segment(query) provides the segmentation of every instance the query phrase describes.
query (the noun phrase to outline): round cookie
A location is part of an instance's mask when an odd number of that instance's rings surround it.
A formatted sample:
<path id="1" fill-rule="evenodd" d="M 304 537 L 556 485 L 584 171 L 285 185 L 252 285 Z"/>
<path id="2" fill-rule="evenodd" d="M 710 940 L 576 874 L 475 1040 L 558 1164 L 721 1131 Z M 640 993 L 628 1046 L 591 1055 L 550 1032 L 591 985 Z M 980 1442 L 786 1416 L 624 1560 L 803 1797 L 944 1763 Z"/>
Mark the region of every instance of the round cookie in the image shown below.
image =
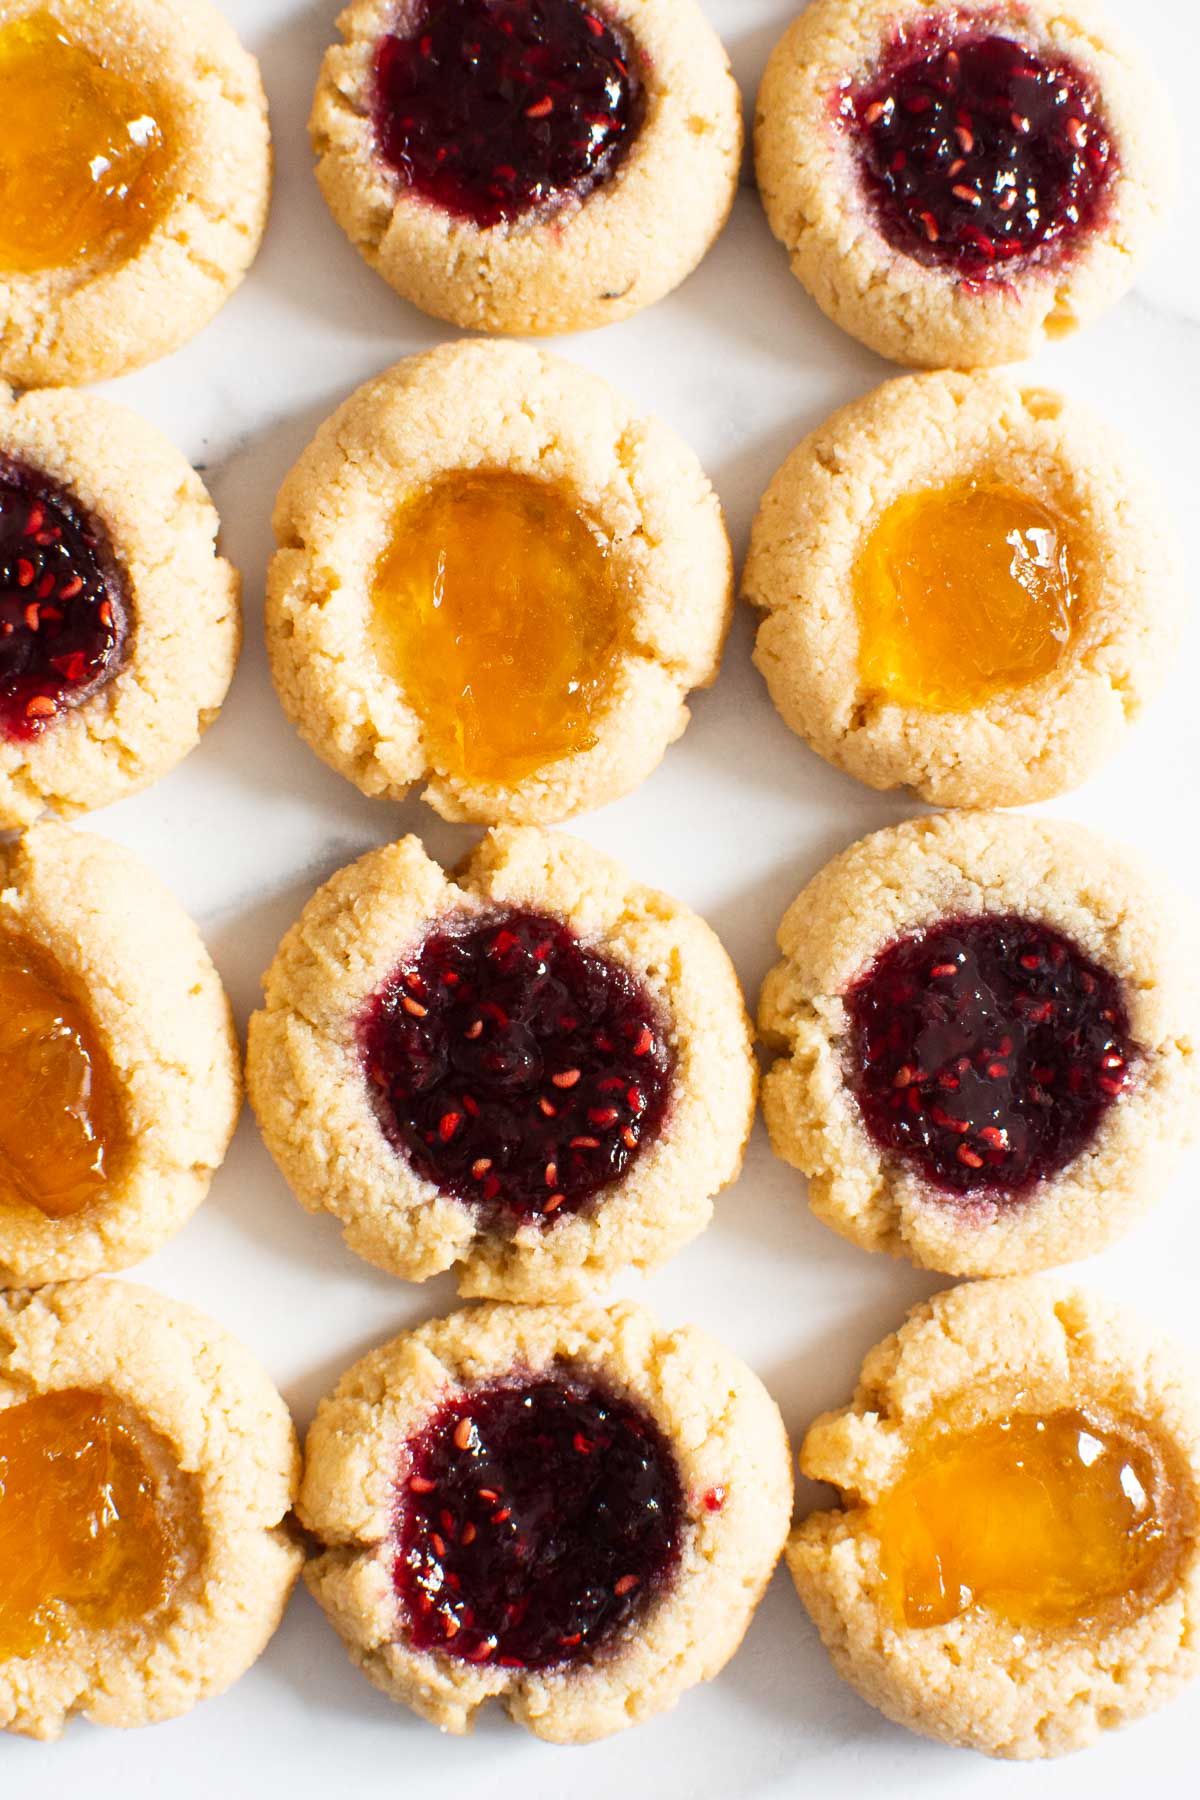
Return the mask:
<path id="1" fill-rule="evenodd" d="M 7 125 L 0 155 L 0 376 L 21 386 L 71 385 L 116 377 L 173 351 L 207 324 L 249 269 L 265 229 L 272 169 L 266 103 L 257 67 L 224 17 L 204 0 L 5 0 L 0 7 L 0 105 Z"/>
<path id="2" fill-rule="evenodd" d="M 894 0 L 814 0 L 790 26 L 771 54 L 756 103 L 755 147 L 758 184 L 771 228 L 788 252 L 794 274 L 831 319 L 884 357 L 914 366 L 963 368 L 1018 360 L 1086 325 L 1128 290 L 1175 190 L 1177 154 L 1168 103 L 1136 46 L 1089 0 L 1064 11 L 1049 0 L 966 0 L 939 8 Z"/>
<path id="3" fill-rule="evenodd" d="M 220 521 L 202 482 L 170 442 L 140 417 L 106 400 L 57 390 L 15 395 L 0 388 L 0 829 L 30 824 L 48 806 L 67 817 L 113 802 L 152 783 L 187 755 L 216 716 L 233 676 L 241 641 L 240 577 L 215 548 Z"/>
<path id="4" fill-rule="evenodd" d="M 763 1080 L 763 1110 L 774 1150 L 809 1177 L 809 1202 L 818 1217 L 855 1243 L 955 1275 L 998 1275 L 1050 1267 L 1098 1251 L 1123 1233 L 1161 1192 L 1197 1120 L 1196 927 L 1177 898 L 1119 847 L 1065 823 L 980 813 L 919 819 L 863 838 L 822 870 L 787 911 L 777 938 L 784 956 L 763 985 L 758 1028 L 777 1060 Z"/>
<path id="5" fill-rule="evenodd" d="M 636 883 L 617 862 L 579 841 L 529 828 L 492 831 L 451 880 L 412 837 L 364 856 L 322 886 L 285 939 L 264 981 L 266 1005 L 250 1022 L 247 1082 L 266 1143 L 303 1206 L 337 1216 L 352 1250 L 393 1273 L 418 1281 L 456 1265 L 460 1293 L 523 1300 L 574 1299 L 607 1281 L 622 1267 L 654 1268 L 707 1226 L 714 1194 L 736 1177 L 753 1118 L 757 1072 L 737 977 L 714 934 L 699 918 L 668 897 Z"/>
<path id="6" fill-rule="evenodd" d="M 343 40 L 325 56 L 310 123 L 318 180 L 332 213 L 357 249 L 399 294 L 434 316 L 473 330 L 545 335 L 601 327 L 662 299 L 696 267 L 723 227 L 736 193 L 742 144 L 740 101 L 724 49 L 694 0 L 539 0 L 535 7 L 504 0 L 353 0 L 338 21 Z"/>
<path id="7" fill-rule="evenodd" d="M 837 412 L 800 444 L 775 475 L 759 507 L 742 584 L 743 594 L 762 614 L 754 658 L 785 721 L 827 760 L 877 789 L 901 786 L 940 806 L 1016 805 L 1053 796 L 1080 784 L 1112 753 L 1164 678 L 1177 646 L 1183 612 L 1174 541 L 1160 500 L 1117 437 L 1087 409 L 1059 394 L 995 373 L 940 373 L 896 378 Z"/>
<path id="8" fill-rule="evenodd" d="M 716 1674 L 736 1650 L 775 1565 L 791 1514 L 789 1450 L 778 1410 L 756 1376 L 732 1353 L 693 1326 L 664 1332 L 644 1309 L 624 1303 L 609 1309 L 487 1306 L 459 1312 L 401 1335 L 356 1363 L 321 1406 L 307 1441 L 299 1517 L 322 1544 L 305 1577 L 356 1663 L 381 1690 L 448 1732 L 463 1733 L 492 1697 L 537 1737 L 560 1743 L 592 1742 L 671 1707 L 689 1687 Z"/>
<path id="9" fill-rule="evenodd" d="M 72 1713 L 106 1726 L 134 1727 L 173 1717 L 233 1684 L 256 1659 L 277 1627 L 303 1558 L 286 1524 L 299 1479 L 299 1450 L 287 1409 L 263 1369 L 232 1336 L 193 1308 L 125 1283 L 101 1280 L 0 1295 L 0 1448 L 7 1476 L 0 1495 L 5 1567 L 0 1622 L 0 1727 L 40 1739 L 55 1739 Z M 12 1563 L 18 1542 L 27 1555 L 20 1567 Z"/>
<path id="10" fill-rule="evenodd" d="M 241 1103 L 240 1061 L 230 1008 L 216 971 L 194 926 L 148 868 L 124 848 L 59 825 L 42 824 L 0 850 L 0 1082 L 6 1098 L 0 1125 L 0 1287 L 25 1287 L 127 1266 L 156 1250 L 183 1225 L 203 1199 L 233 1133 Z"/>
<path id="11" fill-rule="evenodd" d="M 1198 1671 L 1197 1618 L 1200 1611 L 1200 1402 L 1171 1348 L 1145 1335 L 1118 1308 L 1101 1298 L 1030 1277 L 957 1287 L 916 1308 L 903 1328 L 868 1353 L 852 1405 L 816 1420 L 800 1452 L 804 1474 L 840 1489 L 841 1506 L 812 1513 L 793 1533 L 786 1553 L 796 1585 L 841 1675 L 889 1718 L 925 1736 L 1009 1759 L 1067 1754 L 1166 1703 Z M 937 1594 L 928 1586 L 930 1554 L 942 1554 L 946 1585 Z M 913 1508 L 921 1509 L 928 1536 L 912 1536 Z"/>
<path id="12" fill-rule="evenodd" d="M 273 518 L 279 546 L 267 584 L 267 637 L 275 683 L 284 709 L 317 754 L 368 794 L 400 799 L 416 781 L 444 818 L 543 824 L 606 803 L 640 784 L 689 721 L 685 695 L 714 681 L 731 610 L 731 554 L 718 501 L 694 454 L 665 425 L 637 413 L 606 384 L 569 364 L 529 348 L 471 340 L 407 359 L 360 389 L 326 422 L 283 485 Z"/>

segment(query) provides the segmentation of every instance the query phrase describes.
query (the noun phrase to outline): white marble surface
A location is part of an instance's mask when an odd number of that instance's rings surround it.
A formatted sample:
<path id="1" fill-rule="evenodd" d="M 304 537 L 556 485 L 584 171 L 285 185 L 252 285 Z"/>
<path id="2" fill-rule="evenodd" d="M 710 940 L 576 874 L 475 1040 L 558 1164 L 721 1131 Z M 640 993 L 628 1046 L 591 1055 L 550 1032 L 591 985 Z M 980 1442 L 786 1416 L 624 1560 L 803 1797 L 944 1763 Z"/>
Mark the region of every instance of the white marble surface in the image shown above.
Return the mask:
<path id="1" fill-rule="evenodd" d="M 649 1726 L 581 1752 L 545 1748 L 496 1715 L 466 1741 L 446 1740 L 369 1689 L 303 1592 L 258 1667 L 228 1695 L 171 1724 L 128 1736 L 77 1724 L 54 1749 L 6 1739 L 0 1746 L 0 1778 L 11 1793 L 110 1800 L 406 1795 L 601 1800 L 617 1792 L 666 1800 L 801 1794 L 990 1796 L 1013 1792 L 1096 1800 L 1141 1788 L 1172 1796 L 1193 1792 L 1200 1692 L 1080 1758 L 1018 1770 L 922 1742 L 887 1724 L 836 1678 L 789 1584 L 778 1575 L 740 1653 L 719 1680 Z M 312 81 L 336 9 L 334 0 L 224 0 L 264 67 L 277 136 L 278 186 L 268 243 L 248 283 L 214 325 L 182 353 L 111 390 L 165 427 L 206 471 L 246 580 L 247 647 L 227 708 L 199 753 L 155 790 L 95 817 L 94 825 L 147 855 L 202 924 L 243 1024 L 276 941 L 318 881 L 361 850 L 412 829 L 453 860 L 473 838 L 414 801 L 400 809 L 367 801 L 316 761 L 287 727 L 270 690 L 260 634 L 272 494 L 318 422 L 357 381 L 449 333 L 395 300 L 345 244 L 316 194 L 303 128 Z M 749 620 L 737 622 L 717 688 L 698 702 L 690 731 L 642 791 L 573 827 L 698 908 L 722 935 L 752 996 L 772 958 L 773 931 L 786 902 L 833 851 L 914 809 L 831 772 L 781 726 L 749 661 Z M 639 318 L 560 347 L 666 416 L 698 449 L 725 502 L 740 555 L 757 497 L 788 448 L 828 411 L 893 372 L 826 323 L 793 281 L 748 187 L 717 249 L 678 294 Z M 796 1178 L 772 1159 L 760 1126 L 741 1182 L 719 1202 L 714 1227 L 644 1288 L 665 1319 L 700 1321 L 738 1348 L 766 1378 L 797 1442 L 814 1413 L 847 1397 L 862 1353 L 939 1281 L 849 1247 L 809 1217 Z M 179 1238 L 135 1276 L 206 1308 L 260 1354 L 306 1426 L 317 1399 L 350 1361 L 389 1332 L 454 1304 L 448 1279 L 419 1289 L 389 1280 L 345 1252 L 334 1224 L 307 1217 L 290 1197 L 246 1117 L 207 1204 Z M 1036 373 L 1105 409 L 1157 469 L 1181 527 L 1195 526 L 1197 376 L 1200 369 L 1200 204 L 1193 179 L 1166 241 L 1135 293 L 1091 331 L 1041 359 Z M 1200 889 L 1195 800 L 1200 731 L 1194 632 L 1169 689 L 1120 757 L 1084 790 L 1047 810 L 1108 829 L 1149 850 L 1176 879 Z M 1200 1241 L 1194 1156 L 1164 1203 L 1133 1237 L 1079 1272 L 1200 1348 L 1196 1279 Z M 1181 117 L 1193 121 L 1200 41 L 1191 0 L 1113 0 L 1125 23 L 1147 39 Z M 750 100 L 771 43 L 795 10 L 789 0 L 705 0 Z"/>

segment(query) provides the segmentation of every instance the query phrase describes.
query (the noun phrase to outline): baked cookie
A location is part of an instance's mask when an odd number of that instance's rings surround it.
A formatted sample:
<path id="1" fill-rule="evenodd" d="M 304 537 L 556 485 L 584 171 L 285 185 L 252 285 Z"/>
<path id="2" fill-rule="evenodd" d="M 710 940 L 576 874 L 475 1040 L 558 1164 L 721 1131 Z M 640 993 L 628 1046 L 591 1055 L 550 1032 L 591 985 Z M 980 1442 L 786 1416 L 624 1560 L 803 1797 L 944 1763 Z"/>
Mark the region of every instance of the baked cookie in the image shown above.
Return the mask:
<path id="1" fill-rule="evenodd" d="M 58 390 L 15 395 L 0 386 L 0 829 L 29 824 L 48 806 L 67 817 L 109 803 L 151 784 L 189 753 L 218 712 L 234 673 L 241 637 L 240 576 L 214 549 L 220 521 L 203 484 L 179 452 L 148 422 L 106 400 Z"/>
<path id="2" fill-rule="evenodd" d="M 0 376 L 21 386 L 70 385 L 115 377 L 175 350 L 204 326 L 244 277 L 265 229 L 270 183 L 270 141 L 259 70 L 221 14 L 205 0 L 0 0 L 0 114 L 6 122 L 0 152 Z"/>
<path id="3" fill-rule="evenodd" d="M 1057 1756 L 1077 1749 L 1166 1703 L 1200 1669 L 1200 1401 L 1169 1347 L 1146 1336 L 1111 1302 L 1034 1278 L 960 1286 L 915 1309 L 906 1324 L 867 1355 L 852 1405 L 815 1421 L 802 1446 L 799 1465 L 808 1476 L 840 1489 L 839 1507 L 813 1513 L 793 1532 L 787 1552 L 793 1578 L 840 1674 L 890 1719 L 924 1735 L 1007 1759 Z"/>
<path id="4" fill-rule="evenodd" d="M 725 223 L 735 196 L 742 145 L 740 101 L 724 48 L 692 0 L 355 0 L 338 20 L 343 40 L 325 56 L 310 125 L 320 185 L 333 215 L 361 254 L 404 298 L 437 317 L 475 330 L 554 334 L 602 326 L 649 306 L 677 286 L 700 262 Z"/>
<path id="5" fill-rule="evenodd" d="M 491 1697 L 537 1736 L 558 1743 L 593 1742 L 673 1706 L 688 1688 L 717 1674 L 737 1648 L 779 1556 L 793 1507 L 790 1455 L 779 1411 L 750 1368 L 693 1326 L 664 1332 L 644 1309 L 623 1303 L 610 1309 L 488 1306 L 465 1310 L 402 1335 L 358 1361 L 320 1408 L 308 1438 L 298 1515 L 322 1546 L 305 1577 L 352 1656 L 376 1686 L 447 1732 L 464 1733 Z"/>
<path id="6" fill-rule="evenodd" d="M 1177 156 L 1168 103 L 1133 41 L 1115 29 L 1091 0 L 1063 9 L 1050 0 L 960 0 L 944 5 L 915 0 L 814 0 L 792 24 L 771 55 L 758 96 L 755 135 L 758 183 L 771 228 L 788 251 L 794 273 L 829 317 L 882 356 L 913 365 L 968 367 L 1018 360 L 1090 322 L 1128 289 L 1175 190 Z"/>
<path id="7" fill-rule="evenodd" d="M 150 1254 L 177 1231 L 201 1202 L 231 1139 L 242 1099 L 238 1048 L 227 998 L 195 927 L 144 864 L 121 847 L 62 826 L 44 823 L 0 850 L 0 1228 L 0 1287 L 27 1286 L 124 1267 Z"/>
<path id="8" fill-rule="evenodd" d="M 1177 645 L 1184 608 L 1174 543 L 1162 503 L 1121 443 L 1090 411 L 1051 390 L 1019 386 L 1009 375 L 941 373 L 897 378 L 837 412 L 800 444 L 775 475 L 759 508 L 743 579 L 743 594 L 763 615 L 754 658 L 785 721 L 826 759 L 877 789 L 906 786 L 934 805 L 1015 805 L 1050 797 L 1080 784 L 1111 754 L 1162 682 Z"/>
<path id="9" fill-rule="evenodd" d="M 278 1624 L 303 1558 L 285 1524 L 300 1475 L 298 1448 L 288 1411 L 263 1369 L 233 1337 L 199 1312 L 142 1288 L 100 1280 L 0 1296 L 0 1728 L 52 1740 L 77 1711 L 102 1726 L 134 1727 L 177 1716 L 235 1682 L 258 1657 Z"/>
<path id="10" fill-rule="evenodd" d="M 1096 1252 L 1124 1232 L 1165 1187 L 1180 1148 L 1195 1131 L 1199 1080 L 1195 926 L 1178 899 L 1119 847 L 1063 823 L 979 812 L 920 819 L 868 836 L 835 859 L 810 883 L 786 914 L 777 937 L 784 959 L 766 979 L 758 1017 L 762 1038 L 778 1059 L 763 1081 L 763 1110 L 775 1153 L 807 1174 L 813 1212 L 851 1241 L 956 1275 L 995 1275 L 1044 1268 Z"/>
<path id="11" fill-rule="evenodd" d="M 267 629 L 273 674 L 284 709 L 317 754 L 368 794 L 400 799 L 415 782 L 426 781 L 425 797 L 445 818 L 546 824 L 619 797 L 644 780 L 688 722 L 687 692 L 714 681 L 731 611 L 731 555 L 719 504 L 694 454 L 659 421 L 639 414 L 597 377 L 530 348 L 473 340 L 407 359 L 358 390 L 323 426 L 280 490 L 274 521 L 279 545 L 268 583 Z"/>
<path id="12" fill-rule="evenodd" d="M 736 1177 L 753 1119 L 757 1073 L 742 998 L 731 964 L 710 928 L 679 903 L 634 881 L 619 863 L 577 840 L 526 828 L 494 830 L 451 880 L 413 837 L 366 855 L 322 886 L 285 939 L 264 981 L 266 1004 L 249 1025 L 248 1087 L 268 1147 L 303 1206 L 338 1217 L 350 1248 L 390 1272 L 418 1281 L 456 1265 L 460 1293 L 524 1300 L 574 1299 L 626 1267 L 653 1268 L 705 1228 L 713 1196 Z"/>

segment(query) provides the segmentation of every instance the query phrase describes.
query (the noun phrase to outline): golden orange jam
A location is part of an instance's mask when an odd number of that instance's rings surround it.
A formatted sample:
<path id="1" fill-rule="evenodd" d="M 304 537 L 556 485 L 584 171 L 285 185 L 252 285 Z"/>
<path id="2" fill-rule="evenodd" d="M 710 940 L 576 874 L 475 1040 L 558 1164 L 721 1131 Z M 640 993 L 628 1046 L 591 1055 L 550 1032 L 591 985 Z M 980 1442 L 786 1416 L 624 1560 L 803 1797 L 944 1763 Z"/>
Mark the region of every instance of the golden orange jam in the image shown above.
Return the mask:
<path id="1" fill-rule="evenodd" d="M 170 1599 L 184 1573 L 184 1530 L 169 1507 L 165 1480 L 153 1465 L 170 1455 L 165 1446 L 126 1404 L 97 1392 L 64 1388 L 0 1409 L 0 1658 L 29 1656 L 62 1638 L 73 1625 L 100 1631 L 132 1623 L 160 1609 Z"/>
<path id="2" fill-rule="evenodd" d="M 27 1204 L 56 1219 L 74 1216 L 99 1196 L 106 1184 L 119 1129 L 117 1097 L 109 1063 L 83 1010 L 61 990 L 48 964 L 18 944 L 0 944 L 0 1205 Z"/>
<path id="3" fill-rule="evenodd" d="M 1170 1556 L 1172 1537 L 1164 1511 L 1165 1477 L 1160 1457 L 1142 1434 L 1112 1423 L 1101 1425 L 1073 1409 L 1044 1415 L 1014 1414 L 969 1431 L 938 1436 L 912 1461 L 895 1487 L 872 1510 L 872 1528 L 880 1543 L 884 1575 L 897 1618 L 908 1626 L 937 1626 L 978 1605 L 1020 1627 L 1067 1622 L 1154 1585 Z"/>
<path id="4" fill-rule="evenodd" d="M 855 565 L 853 583 L 859 626 L 859 671 L 864 688 L 895 704 L 942 712 L 966 711 L 1052 671 L 1065 651 L 1078 615 L 1069 528 L 1065 519 L 1038 500 L 1003 482 L 962 480 L 946 486 L 902 495 L 878 519 Z"/>
<path id="5" fill-rule="evenodd" d="M 595 716 L 610 686 L 622 635 L 622 595 L 603 536 L 561 488 L 529 476 L 503 471 L 449 473 L 403 505 L 394 522 L 391 540 L 376 569 L 372 595 L 372 642 L 381 667 L 399 684 L 423 722 L 428 756 L 438 772 L 484 785 L 511 783 L 546 765 L 595 745 Z"/>
<path id="6" fill-rule="evenodd" d="M 23 274 L 70 265 L 101 252 L 131 252 L 150 231 L 169 157 L 163 130 L 147 87 L 123 69 L 108 66 L 69 37 L 66 26 L 41 10 L 0 27 L 0 269 Z"/>

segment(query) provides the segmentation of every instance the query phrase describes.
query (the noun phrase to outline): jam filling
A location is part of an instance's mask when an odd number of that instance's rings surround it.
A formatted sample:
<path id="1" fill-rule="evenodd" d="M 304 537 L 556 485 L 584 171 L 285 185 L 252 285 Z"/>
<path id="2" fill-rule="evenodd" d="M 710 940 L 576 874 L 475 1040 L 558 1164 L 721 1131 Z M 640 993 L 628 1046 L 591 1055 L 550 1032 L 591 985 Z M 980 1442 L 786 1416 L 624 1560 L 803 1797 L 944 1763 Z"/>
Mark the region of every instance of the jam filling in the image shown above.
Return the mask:
<path id="1" fill-rule="evenodd" d="M 124 580 L 102 523 L 89 514 L 68 490 L 34 468 L 0 454 L 0 735 L 17 741 L 33 739 L 65 709 L 80 704 L 100 689 L 121 667 L 129 634 Z"/>
<path id="2" fill-rule="evenodd" d="M 613 176 L 639 129 L 645 107 L 635 47 L 617 25 L 580 0 L 422 0 L 402 10 L 399 28 L 384 36 L 377 47 L 374 121 L 380 156 L 409 189 L 452 214 L 486 229 L 572 197 L 580 200 Z"/>
<path id="3" fill-rule="evenodd" d="M 673 1067 L 665 1026 L 651 997 L 630 973 L 579 941 L 562 920 L 516 911 L 462 920 L 432 934 L 372 999 L 360 1029 L 365 1071 L 377 1095 L 385 1130 L 416 1171 L 448 1195 L 483 1205 L 511 1224 L 580 1211 L 625 1173 L 642 1145 L 656 1136 L 665 1116 Z"/>
<path id="4" fill-rule="evenodd" d="M 870 83 L 847 91 L 840 102 L 840 117 L 855 139 L 862 179 L 883 236 L 897 250 L 921 262 L 977 280 L 1018 259 L 1044 258 L 1065 249 L 1100 219 L 1117 159 L 1098 100 L 1087 78 L 1068 61 L 999 35 L 959 37 L 952 14 L 899 39 Z"/>
<path id="5" fill-rule="evenodd" d="M 1015 914 L 949 920 L 891 943 L 846 996 L 851 1032 L 849 1077 L 867 1130 L 880 1149 L 900 1156 L 935 1187 L 953 1195 L 1014 1199 L 1063 1168 L 1090 1144 L 1104 1114 L 1124 1090 L 1135 1053 L 1120 984 L 1062 934 Z"/>
<path id="6" fill-rule="evenodd" d="M 561 1375 L 480 1387 L 445 1403 L 408 1448 L 407 1467 L 397 1486 L 395 1583 L 412 1645 L 477 1664 L 536 1670 L 590 1656 L 635 1622 L 673 1573 L 679 1554 L 684 1499 L 675 1459 L 659 1427 L 642 1409 L 564 1371 Z"/>

